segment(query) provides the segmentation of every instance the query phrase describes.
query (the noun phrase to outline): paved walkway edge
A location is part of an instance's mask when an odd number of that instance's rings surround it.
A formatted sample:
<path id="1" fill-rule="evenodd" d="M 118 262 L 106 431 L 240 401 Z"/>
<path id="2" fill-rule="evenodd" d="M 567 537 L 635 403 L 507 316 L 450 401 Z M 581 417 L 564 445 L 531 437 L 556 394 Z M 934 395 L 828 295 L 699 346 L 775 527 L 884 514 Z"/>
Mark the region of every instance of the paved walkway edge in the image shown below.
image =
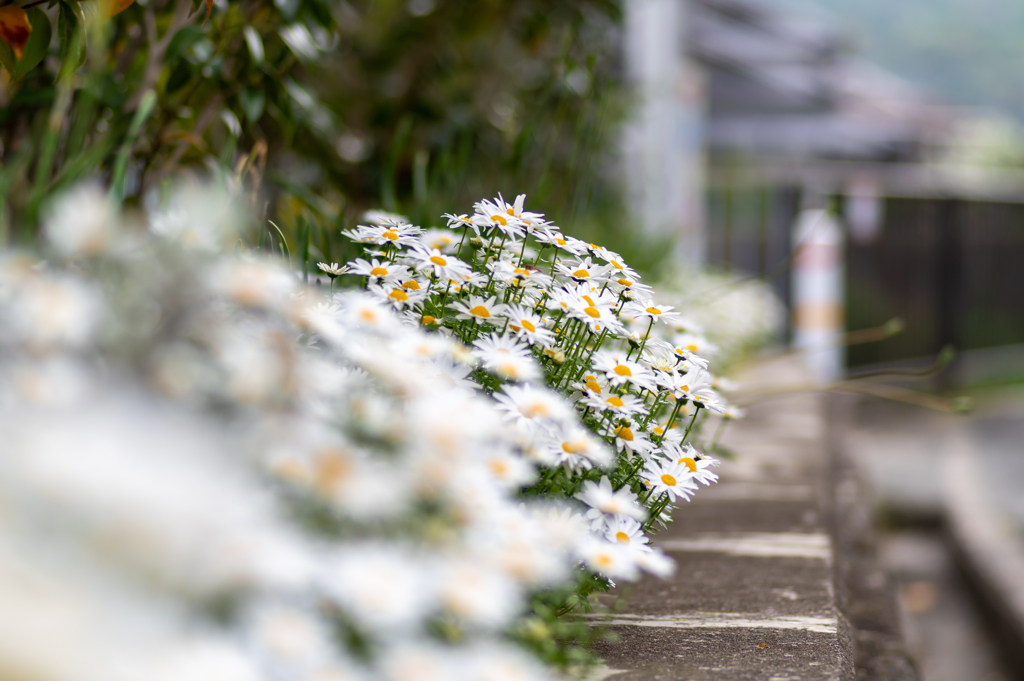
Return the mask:
<path id="1" fill-rule="evenodd" d="M 854 460 L 856 453 L 846 449 L 844 433 L 849 423 L 852 399 L 845 395 L 828 394 L 823 396 L 827 413 L 827 478 L 823 482 L 835 555 L 834 566 L 837 607 L 842 620 L 847 623 L 856 674 L 856 678 L 877 681 L 917 681 L 921 676 L 907 649 L 902 626 L 895 581 L 880 565 L 877 559 L 877 539 L 874 527 L 873 501 L 871 491 Z"/>
<path id="2" fill-rule="evenodd" d="M 972 449 L 971 441 L 962 430 L 956 430 L 947 445 L 942 468 L 948 528 L 957 559 L 992 623 L 991 632 L 1012 669 L 1024 670 L 1024 548 L 1024 541 L 1017 526 L 1010 518 L 1002 516 L 986 497 L 979 475 L 979 460 Z"/>
<path id="3" fill-rule="evenodd" d="M 876 562 L 870 496 L 842 446 L 848 403 L 829 394 L 801 393 L 751 405 L 747 419 L 728 431 L 726 444 L 739 458 L 720 467 L 721 481 L 678 511 L 674 523 L 656 536 L 655 543 L 679 561 L 679 571 L 669 580 L 646 579 L 611 596 L 609 613 L 595 617 L 617 635 L 618 641 L 597 646 L 606 664 L 593 678 L 611 681 L 819 681 L 918 681 L 918 673 L 905 649 L 893 583 Z M 800 380 L 803 371 L 787 362 L 760 368 L 748 382 L 777 388 Z"/>

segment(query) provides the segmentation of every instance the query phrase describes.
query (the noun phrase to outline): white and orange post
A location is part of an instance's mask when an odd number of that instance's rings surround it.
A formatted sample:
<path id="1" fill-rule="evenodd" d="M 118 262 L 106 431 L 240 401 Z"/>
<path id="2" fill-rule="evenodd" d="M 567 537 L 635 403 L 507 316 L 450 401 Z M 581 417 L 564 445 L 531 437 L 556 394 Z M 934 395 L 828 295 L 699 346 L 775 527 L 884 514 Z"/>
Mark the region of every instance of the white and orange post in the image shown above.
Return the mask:
<path id="1" fill-rule="evenodd" d="M 845 374 L 845 328 L 844 237 L 842 228 L 836 219 L 824 209 L 803 210 L 798 216 L 793 229 L 793 243 L 796 250 L 792 272 L 792 303 L 793 347 L 801 352 L 816 384 L 827 385 L 842 379 Z"/>

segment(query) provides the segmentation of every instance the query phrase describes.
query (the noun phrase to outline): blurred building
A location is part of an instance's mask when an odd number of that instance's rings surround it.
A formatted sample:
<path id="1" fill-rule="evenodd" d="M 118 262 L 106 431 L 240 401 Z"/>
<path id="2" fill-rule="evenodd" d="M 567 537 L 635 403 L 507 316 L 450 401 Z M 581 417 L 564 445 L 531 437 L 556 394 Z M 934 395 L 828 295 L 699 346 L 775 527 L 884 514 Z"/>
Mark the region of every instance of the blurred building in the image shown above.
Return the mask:
<path id="1" fill-rule="evenodd" d="M 921 161 L 930 146 L 948 129 L 952 119 L 948 107 L 941 107 L 907 83 L 861 60 L 855 52 L 849 36 L 825 19 L 761 0 L 689 0 L 685 39 L 688 54 L 701 68 L 707 83 L 707 143 L 713 159 L 734 156 L 799 162 L 820 159 L 891 161 Z"/>

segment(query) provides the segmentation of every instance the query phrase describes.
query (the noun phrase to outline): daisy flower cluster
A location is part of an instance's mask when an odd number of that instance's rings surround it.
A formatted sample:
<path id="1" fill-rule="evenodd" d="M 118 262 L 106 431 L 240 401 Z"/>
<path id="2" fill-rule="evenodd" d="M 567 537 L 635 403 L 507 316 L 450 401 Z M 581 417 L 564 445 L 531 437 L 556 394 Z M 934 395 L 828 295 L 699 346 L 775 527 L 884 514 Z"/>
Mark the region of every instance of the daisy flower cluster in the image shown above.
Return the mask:
<path id="1" fill-rule="evenodd" d="M 520 496 L 576 500 L 584 503 L 591 532 L 591 550 L 584 558 L 585 566 L 607 580 L 636 578 L 639 568 L 662 573 L 672 566 L 652 548 L 648 534 L 656 524 L 666 524 L 673 506 L 718 478 L 711 469 L 716 462 L 696 446 L 708 420 L 719 425 L 740 415 L 719 393 L 723 384 L 708 371 L 708 360 L 717 349 L 676 308 L 659 303 L 655 290 L 614 251 L 571 237 L 541 214 L 524 210 L 524 194 L 510 203 L 501 198 L 479 201 L 471 214 L 445 214 L 448 229 L 423 229 L 394 214 L 368 216 L 367 223 L 344 233 L 364 248 L 365 254 L 344 266 L 369 298 L 394 310 L 406 324 L 418 326 L 462 348 L 460 380 L 493 399 L 517 433 L 535 479 L 521 479 Z M 705 441 L 704 451 L 713 447 L 717 435 Z M 322 263 L 320 269 L 329 273 L 337 264 Z"/>
<path id="2" fill-rule="evenodd" d="M 97 679 L 491 681 L 553 678 L 531 651 L 557 646 L 536 604 L 541 595 L 669 567 L 667 559 L 645 544 L 640 526 L 651 518 L 642 495 L 613 480 L 618 455 L 610 438 L 595 434 L 562 392 L 544 386 L 544 350 L 571 352 L 561 329 L 527 299 L 501 293 L 533 289 L 510 282 L 478 301 L 489 288 L 481 274 L 452 265 L 461 289 L 436 308 L 453 247 L 429 248 L 424 236 L 384 215 L 366 262 L 366 290 L 306 289 L 281 260 L 234 252 L 227 225 L 191 223 L 189 230 L 142 229 L 125 221 L 97 189 L 73 193 L 46 224 L 46 260 L 30 253 L 0 252 L 0 632 L 0 676 L 58 680 Z M 484 333 L 512 310 L 524 336 Z M 646 399 L 628 385 L 594 378 L 626 403 Z M 390 293 L 418 280 L 422 303 L 407 306 Z M 545 492 L 579 479 L 578 496 Z M 434 323 L 425 323 L 427 307 L 439 313 Z M 692 480 L 679 471 L 681 490 Z"/>

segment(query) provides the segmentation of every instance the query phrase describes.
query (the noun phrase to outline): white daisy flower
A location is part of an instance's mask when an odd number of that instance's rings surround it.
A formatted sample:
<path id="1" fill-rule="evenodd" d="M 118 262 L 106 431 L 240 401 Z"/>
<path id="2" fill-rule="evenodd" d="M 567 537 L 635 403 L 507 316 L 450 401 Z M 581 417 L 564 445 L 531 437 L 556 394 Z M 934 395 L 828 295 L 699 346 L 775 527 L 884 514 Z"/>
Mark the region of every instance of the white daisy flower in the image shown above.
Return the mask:
<path id="1" fill-rule="evenodd" d="M 448 227 L 452 229 L 472 226 L 472 220 L 467 214 L 456 214 L 446 213 L 442 215 L 447 221 Z"/>
<path id="2" fill-rule="evenodd" d="M 461 236 L 452 231 L 444 229 L 427 229 L 419 237 L 420 242 L 427 251 L 436 249 L 444 253 L 449 253 L 455 250 L 459 243 Z"/>
<path id="3" fill-rule="evenodd" d="M 335 559 L 330 569 L 324 570 L 322 587 L 326 596 L 357 618 L 360 622 L 382 631 L 413 627 L 421 621 L 430 610 L 432 590 L 427 585 L 426 578 L 415 555 L 405 547 L 386 544 L 368 543 L 361 545 L 350 544 Z"/>
<path id="4" fill-rule="evenodd" d="M 337 299 L 341 307 L 337 316 L 339 320 L 360 327 L 375 329 L 380 331 L 393 330 L 398 326 L 398 319 L 375 297 L 363 292 L 345 294 Z"/>
<path id="5" fill-rule="evenodd" d="M 481 387 L 469 378 L 472 372 L 472 366 L 456 361 L 452 356 L 442 355 L 433 359 L 429 368 L 424 369 L 430 379 L 447 389 L 460 389 L 471 392 Z"/>
<path id="6" fill-rule="evenodd" d="M 627 393 L 623 394 L 609 394 L 599 395 L 601 396 L 593 395 L 589 396 L 580 401 L 584 405 L 602 411 L 610 411 L 622 415 L 637 414 L 646 410 L 646 406 L 644 402 L 635 396 Z"/>
<path id="7" fill-rule="evenodd" d="M 528 307 L 520 305 L 509 306 L 504 314 L 509 319 L 508 328 L 520 338 L 532 345 L 539 345 L 543 347 L 551 347 L 555 341 L 554 335 L 544 324 L 543 320 Z"/>
<path id="8" fill-rule="evenodd" d="M 478 339 L 473 343 L 476 348 L 473 352 L 473 356 L 480 360 L 486 368 L 501 377 L 509 380 L 520 381 L 531 381 L 540 378 L 541 372 L 526 345 L 522 345 L 511 336 L 501 336 L 497 334 L 491 334 L 486 337 Z"/>
<path id="9" fill-rule="evenodd" d="M 520 288 L 546 288 L 552 283 L 548 274 L 532 266 L 518 266 L 514 263 L 503 260 L 489 263 L 488 267 L 494 274 L 495 279 L 504 285 Z"/>
<path id="10" fill-rule="evenodd" d="M 511 420 L 518 426 L 532 432 L 541 427 L 549 431 L 556 428 L 559 423 L 567 422 L 572 418 L 573 410 L 561 395 L 546 389 L 527 385 L 525 386 L 503 386 L 502 391 L 494 396 L 498 404 L 498 409 L 505 413 L 505 417 Z"/>
<path id="11" fill-rule="evenodd" d="M 602 281 L 608 270 L 608 266 L 601 266 L 593 263 L 590 257 L 584 259 L 575 261 L 570 261 L 566 264 L 558 263 L 555 266 L 556 271 L 563 275 L 572 279 L 577 282 L 596 281 Z"/>
<path id="12" fill-rule="evenodd" d="M 624 262 L 620 257 L 605 258 L 604 256 L 598 255 L 603 259 L 613 268 L 609 272 L 609 277 L 614 281 L 623 284 L 617 280 L 622 279 L 630 282 L 627 288 L 633 285 L 641 279 L 641 276 Z M 614 256 L 616 254 L 609 254 Z"/>
<path id="13" fill-rule="evenodd" d="M 349 265 L 341 266 L 337 263 L 332 263 L 328 264 L 323 262 L 318 262 L 317 267 L 332 279 L 336 278 L 348 272 L 349 270 Z"/>
<path id="14" fill-rule="evenodd" d="M 491 228 L 495 228 L 507 237 L 522 238 L 526 233 L 526 225 L 508 209 L 488 200 L 484 200 L 473 206 L 476 212 L 472 218 L 473 224 L 478 234 Z"/>
<path id="15" fill-rule="evenodd" d="M 363 276 L 389 281 L 402 280 L 408 278 L 410 274 L 408 269 L 402 265 L 398 265 L 386 260 L 380 260 L 374 258 L 368 262 L 363 259 L 357 259 L 349 263 L 346 266 L 351 274 Z"/>
<path id="16" fill-rule="evenodd" d="M 655 390 L 655 379 L 653 373 L 647 368 L 639 363 L 626 359 L 626 352 L 618 351 L 600 350 L 593 356 L 592 363 L 595 370 L 603 372 L 606 379 L 614 386 L 619 386 L 629 383 L 653 391 Z"/>
<path id="17" fill-rule="evenodd" d="M 533 483 L 537 477 L 536 468 L 523 458 L 515 456 L 506 451 L 498 450 L 491 450 L 485 455 L 484 463 L 488 471 L 498 483 L 502 487 L 506 489 L 518 489 Z"/>
<path id="18" fill-rule="evenodd" d="M 633 518 L 625 515 L 606 516 L 607 528 L 604 534 L 609 541 L 641 551 L 652 551 L 647 538 L 643 533 L 641 523 Z"/>
<path id="19" fill-rule="evenodd" d="M 718 481 L 718 476 L 709 469 L 717 464 L 717 460 L 702 454 L 691 445 L 687 444 L 683 449 L 677 445 L 671 448 L 671 457 L 678 463 L 686 466 L 696 481 L 706 486 Z M 668 447 L 665 454 L 669 453 Z"/>
<path id="20" fill-rule="evenodd" d="M 640 520 L 644 520 L 647 514 L 646 510 L 638 504 L 636 496 L 627 486 L 617 490 L 613 490 L 609 478 L 606 476 L 598 483 L 589 480 L 584 482 L 581 491 L 575 496 L 593 509 L 605 514 L 622 514 Z"/>
<path id="21" fill-rule="evenodd" d="M 656 322 L 669 323 L 679 317 L 678 313 L 672 311 L 674 308 L 670 306 L 666 306 L 633 302 L 625 303 L 622 313 L 630 315 L 638 319 L 651 320 Z"/>
<path id="22" fill-rule="evenodd" d="M 496 297 L 485 298 L 471 294 L 467 300 L 452 301 L 448 306 L 457 312 L 457 319 L 473 319 L 483 324 L 488 324 L 492 325 L 501 323 L 500 316 L 504 314 L 507 306 L 496 302 Z"/>
<path id="23" fill-rule="evenodd" d="M 594 255 L 609 263 L 614 260 L 618 260 L 621 261 L 621 256 L 618 254 L 604 247 L 593 243 L 589 243 L 588 248 Z"/>
<path id="24" fill-rule="evenodd" d="M 376 296 L 386 303 L 397 309 L 405 309 L 422 303 L 427 298 L 427 292 L 424 290 L 413 290 L 405 288 L 401 285 L 385 284 L 387 285 L 373 284 L 367 288 L 368 293 Z"/>
<path id="25" fill-rule="evenodd" d="M 659 496 L 663 494 L 668 494 L 670 500 L 674 502 L 678 496 L 688 501 L 698 489 L 688 465 L 674 461 L 661 462 L 652 460 L 648 465 L 643 474 L 643 478 L 652 489 L 652 496 Z"/>
<path id="26" fill-rule="evenodd" d="M 551 465 L 567 465 L 574 470 L 588 470 L 594 466 L 605 468 L 613 462 L 614 455 L 602 441 L 597 438 L 588 430 L 576 425 L 571 425 L 562 431 L 542 440 L 539 445 L 540 456 Z"/>
<path id="27" fill-rule="evenodd" d="M 380 245 L 391 245 L 395 247 L 406 246 L 411 246 L 417 243 L 417 239 L 422 230 L 414 225 L 392 223 L 378 226 L 359 226 L 357 232 L 362 242 Z"/>
<path id="28" fill-rule="evenodd" d="M 625 425 L 612 425 L 605 431 L 605 435 L 614 438 L 614 446 L 619 450 L 623 450 L 630 453 L 636 453 L 646 458 L 658 450 L 658 446 L 651 442 L 647 434 L 639 428 L 631 427 L 632 423 Z"/>
<path id="29" fill-rule="evenodd" d="M 635 555 L 636 564 L 643 570 L 664 579 L 672 575 L 675 571 L 676 565 L 673 560 L 657 549 L 649 551 L 640 552 Z"/>
<path id="30" fill-rule="evenodd" d="M 702 336 L 690 333 L 685 333 L 677 335 L 673 340 L 673 344 L 678 348 L 683 349 L 695 355 L 706 356 L 713 356 L 718 348 L 709 342 Z"/>
<path id="31" fill-rule="evenodd" d="M 587 244 L 581 240 L 565 236 L 557 231 L 546 231 L 533 234 L 539 243 L 553 246 L 557 249 L 563 250 L 575 256 L 582 256 L 587 250 Z"/>
<path id="32" fill-rule="evenodd" d="M 462 280 L 472 272 L 469 265 L 455 257 L 444 253 L 437 248 L 427 250 L 413 250 L 410 254 L 411 259 L 415 261 L 418 270 L 432 272 L 434 277 L 444 280 Z"/>
<path id="33" fill-rule="evenodd" d="M 638 569 L 635 556 L 639 553 L 621 544 L 595 538 L 585 543 L 580 550 L 580 558 L 593 570 L 603 575 L 614 578 L 620 578 L 632 581 L 638 577 Z"/>

